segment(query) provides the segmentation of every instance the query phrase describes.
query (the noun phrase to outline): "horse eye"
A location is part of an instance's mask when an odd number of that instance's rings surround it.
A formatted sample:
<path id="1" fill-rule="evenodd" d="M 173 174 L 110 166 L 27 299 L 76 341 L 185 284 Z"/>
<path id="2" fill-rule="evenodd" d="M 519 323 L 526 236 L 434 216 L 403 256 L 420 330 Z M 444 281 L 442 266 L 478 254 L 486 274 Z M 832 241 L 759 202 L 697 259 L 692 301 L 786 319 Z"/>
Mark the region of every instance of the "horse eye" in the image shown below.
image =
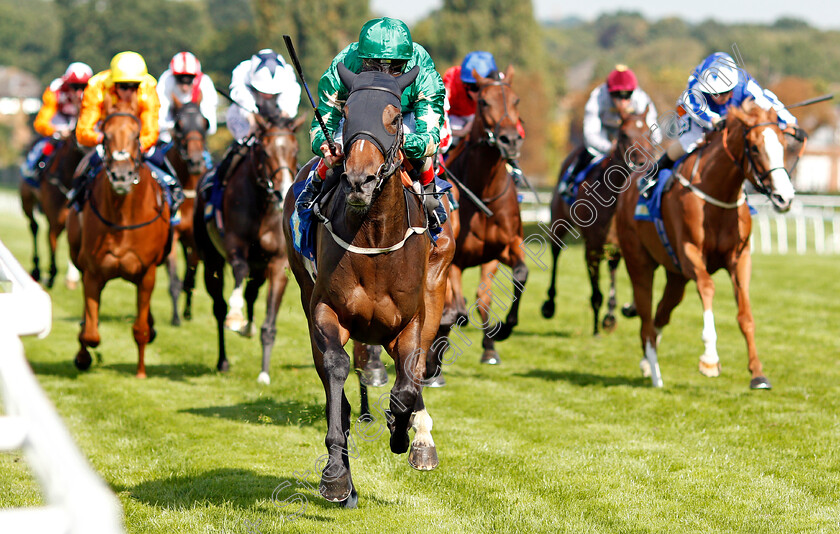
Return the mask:
<path id="1" fill-rule="evenodd" d="M 487 101 L 484 99 L 479 99 L 478 102 L 478 104 L 482 106 L 486 106 L 487 105 Z"/>
<path id="2" fill-rule="evenodd" d="M 518 98 L 514 101 L 513 105 L 516 106 L 518 106 L 519 102 L 520 104 L 520 99 Z"/>
<path id="3" fill-rule="evenodd" d="M 751 151 L 755 154 L 759 154 L 759 148 L 756 146 L 751 146 Z"/>

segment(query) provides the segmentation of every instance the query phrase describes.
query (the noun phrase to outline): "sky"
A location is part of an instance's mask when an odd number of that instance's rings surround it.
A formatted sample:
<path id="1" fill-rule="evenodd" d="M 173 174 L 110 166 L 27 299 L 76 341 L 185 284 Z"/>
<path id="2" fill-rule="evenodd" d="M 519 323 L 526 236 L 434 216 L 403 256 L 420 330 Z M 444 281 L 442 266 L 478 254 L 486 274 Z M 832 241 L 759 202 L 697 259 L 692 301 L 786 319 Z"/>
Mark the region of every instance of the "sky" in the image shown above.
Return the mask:
<path id="1" fill-rule="evenodd" d="M 596 18 L 600 13 L 620 10 L 641 12 L 648 19 L 658 19 L 670 16 L 676 16 L 692 22 L 713 18 L 725 23 L 740 22 L 771 23 L 784 15 L 802 19 L 821 29 L 840 29 L 840 3 L 835 0 L 699 0 L 695 2 L 675 2 L 671 0 L 588 0 L 584 2 L 577 2 L 554 0 L 533 0 L 537 20 L 559 19 L 569 16 L 576 16 L 589 20 Z M 413 0 L 409 2 L 390 0 L 371 0 L 371 9 L 376 14 L 400 18 L 411 24 L 426 16 L 430 11 L 442 6 L 442 0 Z"/>

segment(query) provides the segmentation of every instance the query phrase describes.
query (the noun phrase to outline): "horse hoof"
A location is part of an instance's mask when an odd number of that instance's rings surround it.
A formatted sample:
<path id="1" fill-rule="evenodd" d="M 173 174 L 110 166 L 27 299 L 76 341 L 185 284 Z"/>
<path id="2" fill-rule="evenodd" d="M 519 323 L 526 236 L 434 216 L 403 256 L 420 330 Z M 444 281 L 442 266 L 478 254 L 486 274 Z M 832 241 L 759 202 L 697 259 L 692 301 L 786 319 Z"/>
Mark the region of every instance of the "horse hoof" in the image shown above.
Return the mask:
<path id="1" fill-rule="evenodd" d="M 642 376 L 646 378 L 651 376 L 651 368 L 650 364 L 647 359 L 644 358 L 640 361 L 639 366 L 642 373 Z"/>
<path id="2" fill-rule="evenodd" d="M 247 322 L 242 328 L 237 331 L 241 336 L 248 338 L 252 338 L 256 334 L 257 330 L 256 325 L 252 322 Z"/>
<path id="3" fill-rule="evenodd" d="M 46 285 L 47 289 L 52 289 L 54 285 L 54 277 L 51 277 L 47 280 Z"/>
<path id="4" fill-rule="evenodd" d="M 407 431 L 405 432 L 401 432 L 393 431 L 390 440 L 390 446 L 392 453 L 399 454 L 405 453 L 409 448 L 410 443 L 409 438 Z"/>
<path id="5" fill-rule="evenodd" d="M 263 371 L 259 375 L 256 381 L 260 384 L 266 385 L 270 385 L 271 380 L 269 374 Z"/>
<path id="6" fill-rule="evenodd" d="M 31 277 L 37 282 L 40 283 L 40 274 L 41 276 L 40 270 L 36 268 L 37 269 L 33 269 L 30 273 Z"/>
<path id="7" fill-rule="evenodd" d="M 138 371 L 136 374 L 136 378 L 139 379 L 146 379 L 147 377 L 147 375 L 145 371 Z"/>
<path id="8" fill-rule="evenodd" d="M 78 281 L 65 279 L 65 288 L 71 291 L 75 290 L 78 286 Z"/>
<path id="9" fill-rule="evenodd" d="M 420 471 L 429 471 L 435 469 L 439 464 L 439 462 L 436 447 L 423 445 L 417 446 L 412 444 L 408 459 L 409 465 L 413 468 Z"/>
<path id="10" fill-rule="evenodd" d="M 387 371 L 384 366 L 370 369 L 364 369 L 360 375 L 360 383 L 365 386 L 374 387 L 381 387 L 387 385 L 388 381 Z"/>
<path id="11" fill-rule="evenodd" d="M 226 318 L 223 326 L 227 329 L 241 334 L 247 325 L 243 315 L 240 313 L 230 313 Z"/>
<path id="12" fill-rule="evenodd" d="M 458 318 L 458 311 L 454 308 L 447 308 L 443 310 L 440 322 L 440 327 L 450 327 L 455 324 Z"/>
<path id="13" fill-rule="evenodd" d="M 348 509 L 353 509 L 357 508 L 358 502 L 358 496 L 357 491 L 353 488 L 349 497 L 345 500 L 340 503 L 341 507 Z"/>
<path id="14" fill-rule="evenodd" d="M 607 315 L 603 318 L 602 325 L 603 330 L 607 332 L 611 332 L 615 330 L 616 326 L 616 317 L 613 315 Z"/>
<path id="15" fill-rule="evenodd" d="M 229 370 L 229 361 L 225 360 L 219 364 L 217 364 L 217 370 L 221 372 L 228 372 Z"/>
<path id="16" fill-rule="evenodd" d="M 496 365 L 500 364 L 500 358 L 498 354 L 495 350 L 485 350 L 482 356 L 481 361 L 482 364 Z"/>
<path id="17" fill-rule="evenodd" d="M 86 371 L 90 368 L 92 363 L 92 359 L 90 354 L 86 349 L 81 349 L 77 354 L 74 359 L 74 363 L 77 369 L 82 371 Z"/>
<path id="18" fill-rule="evenodd" d="M 763 389 L 768 390 L 772 387 L 768 379 L 763 376 L 753 378 L 750 382 L 750 389 Z"/>
<path id="19" fill-rule="evenodd" d="M 624 317 L 629 318 L 637 317 L 638 315 L 635 304 L 626 304 L 622 306 L 621 312 Z"/>
<path id="20" fill-rule="evenodd" d="M 319 488 L 320 493 L 327 501 L 334 502 L 341 502 L 346 501 L 352 496 L 353 490 L 352 484 L 350 480 L 350 473 L 344 468 L 344 474 L 338 477 L 329 477 L 329 480 L 323 476 Z"/>
<path id="21" fill-rule="evenodd" d="M 191 310 L 189 309 L 185 309 L 183 313 L 183 318 L 188 321 L 190 321 L 192 318 Z"/>
<path id="22" fill-rule="evenodd" d="M 713 364 L 707 363 L 700 359 L 699 364 L 699 372 L 705 376 L 710 378 L 719 377 L 721 370 L 721 366 L 720 362 L 715 363 Z"/>
<path id="23" fill-rule="evenodd" d="M 171 320 L 171 325 L 176 327 L 181 325 L 181 321 L 179 317 L 175 316 L 173 316 Z"/>
<path id="24" fill-rule="evenodd" d="M 447 384 L 444 378 L 440 373 L 438 375 L 428 380 L 424 383 L 424 387 L 439 388 L 443 387 Z"/>
<path id="25" fill-rule="evenodd" d="M 548 300 L 543 303 L 541 310 L 542 315 L 544 318 L 549 319 L 553 317 L 555 313 L 555 305 L 554 301 Z"/>

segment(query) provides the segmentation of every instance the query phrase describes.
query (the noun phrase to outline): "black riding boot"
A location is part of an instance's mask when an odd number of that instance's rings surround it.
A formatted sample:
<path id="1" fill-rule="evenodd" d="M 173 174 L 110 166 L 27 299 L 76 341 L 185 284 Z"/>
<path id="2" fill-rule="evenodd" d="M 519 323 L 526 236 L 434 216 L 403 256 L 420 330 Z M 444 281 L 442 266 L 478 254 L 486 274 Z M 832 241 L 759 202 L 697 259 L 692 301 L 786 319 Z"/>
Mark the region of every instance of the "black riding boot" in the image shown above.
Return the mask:
<path id="1" fill-rule="evenodd" d="M 640 181 L 640 193 L 644 198 L 648 198 L 658 180 L 659 173 L 664 169 L 669 169 L 673 168 L 675 161 L 671 160 L 669 156 L 665 152 L 657 162 L 657 169 L 653 176 L 645 180 Z"/>
<path id="2" fill-rule="evenodd" d="M 428 222 L 428 227 L 434 234 L 446 220 L 441 216 L 438 209 L 442 206 L 440 201 L 436 195 L 435 183 L 433 181 L 423 187 L 424 193 L 423 200 L 423 204 L 426 211 Z"/>

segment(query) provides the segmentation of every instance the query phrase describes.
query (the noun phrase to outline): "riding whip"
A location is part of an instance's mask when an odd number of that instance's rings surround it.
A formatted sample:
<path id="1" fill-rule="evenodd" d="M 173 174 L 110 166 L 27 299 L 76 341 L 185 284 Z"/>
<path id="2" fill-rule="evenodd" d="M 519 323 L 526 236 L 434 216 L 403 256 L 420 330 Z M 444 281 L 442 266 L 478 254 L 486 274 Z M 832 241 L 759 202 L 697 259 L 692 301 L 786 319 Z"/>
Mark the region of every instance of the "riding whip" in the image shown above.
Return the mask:
<path id="1" fill-rule="evenodd" d="M 449 179 L 453 181 L 458 186 L 477 208 L 481 211 L 488 217 L 493 217 L 493 212 L 488 207 L 449 170 L 442 164 L 441 166 Z"/>
<path id="2" fill-rule="evenodd" d="M 233 104 L 250 113 L 254 111 L 247 108 L 235 100 L 226 92 L 220 88 L 216 87 L 216 91 L 223 96 Z"/>
<path id="3" fill-rule="evenodd" d="M 787 109 L 806 106 L 824 101 L 833 99 L 834 94 L 827 94 L 820 96 L 805 100 L 792 105 L 786 106 Z"/>
<path id="4" fill-rule="evenodd" d="M 324 134 L 332 156 L 338 156 L 335 145 L 327 129 L 323 119 L 315 103 L 304 77 L 301 65 L 300 63 L 290 36 L 288 35 L 283 35 L 284 42 L 289 53 L 297 73 L 305 89 L 306 93 L 313 108 L 315 116 Z"/>

